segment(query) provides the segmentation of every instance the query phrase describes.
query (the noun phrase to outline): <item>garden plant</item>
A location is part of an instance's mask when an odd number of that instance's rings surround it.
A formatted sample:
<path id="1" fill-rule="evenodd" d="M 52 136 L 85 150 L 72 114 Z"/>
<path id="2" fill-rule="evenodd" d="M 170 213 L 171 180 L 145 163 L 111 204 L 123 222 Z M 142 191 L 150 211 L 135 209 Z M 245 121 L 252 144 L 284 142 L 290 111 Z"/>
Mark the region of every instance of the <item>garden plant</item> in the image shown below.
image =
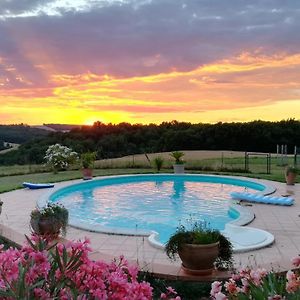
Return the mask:
<path id="1" fill-rule="evenodd" d="M 152 288 L 149 283 L 144 281 L 140 282 L 137 280 L 138 271 L 137 267 L 129 265 L 127 261 L 122 257 L 109 263 L 91 260 L 88 256 L 91 250 L 88 240 L 71 242 L 66 245 L 60 244 L 50 245 L 46 239 L 33 235 L 21 249 L 11 248 L 0 251 L 0 298 L 4 300 L 17 299 L 29 300 L 32 299 L 39 299 L 43 300 L 56 299 L 66 300 L 73 299 L 83 300 L 92 299 L 121 300 L 147 300 L 152 299 Z M 161 299 L 169 299 L 180 300 L 180 298 L 172 288 L 168 287 L 165 292 L 161 293 Z"/>

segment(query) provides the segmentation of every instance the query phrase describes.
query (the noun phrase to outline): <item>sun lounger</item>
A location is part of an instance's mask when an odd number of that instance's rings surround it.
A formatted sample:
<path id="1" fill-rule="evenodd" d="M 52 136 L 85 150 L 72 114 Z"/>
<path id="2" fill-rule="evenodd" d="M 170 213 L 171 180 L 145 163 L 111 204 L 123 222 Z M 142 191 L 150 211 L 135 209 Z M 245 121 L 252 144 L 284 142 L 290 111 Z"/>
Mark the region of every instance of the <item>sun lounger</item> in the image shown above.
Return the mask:
<path id="1" fill-rule="evenodd" d="M 243 200 L 251 202 L 261 203 L 270 204 L 283 205 L 288 206 L 293 205 L 294 201 L 295 200 L 291 197 L 280 197 L 270 196 L 266 196 L 259 194 L 254 194 L 243 192 L 232 192 L 230 196 L 234 199 Z"/>
<path id="2" fill-rule="evenodd" d="M 54 184 L 42 183 L 35 183 L 23 182 L 23 186 L 26 188 L 33 189 L 51 188 L 54 187 Z"/>

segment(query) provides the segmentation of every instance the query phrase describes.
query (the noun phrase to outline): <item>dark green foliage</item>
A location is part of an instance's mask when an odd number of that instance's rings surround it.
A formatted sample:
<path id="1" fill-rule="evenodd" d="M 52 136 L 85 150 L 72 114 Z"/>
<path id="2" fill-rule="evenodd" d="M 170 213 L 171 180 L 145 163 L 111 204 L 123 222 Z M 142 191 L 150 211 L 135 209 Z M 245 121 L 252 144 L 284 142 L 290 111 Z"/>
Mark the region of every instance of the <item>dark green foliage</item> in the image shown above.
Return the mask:
<path id="1" fill-rule="evenodd" d="M 20 248 L 18 249 L 22 248 L 17 244 L 14 242 L 2 236 L 0 236 L 0 245 L 3 245 L 3 249 L 5 250 L 11 247 L 16 248 Z"/>
<path id="2" fill-rule="evenodd" d="M 139 272 L 139 281 L 146 281 L 150 283 L 153 288 L 153 299 L 160 299 L 161 293 L 166 291 L 166 288 L 170 286 L 175 289 L 178 294 L 182 300 L 190 300 L 209 299 L 210 295 L 211 286 L 211 282 L 196 282 L 177 280 L 167 280 L 162 278 L 154 277 L 151 273 L 147 272 Z"/>
<path id="3" fill-rule="evenodd" d="M 165 247 L 166 255 L 171 259 L 175 261 L 176 255 L 183 244 L 195 244 L 199 245 L 204 244 L 210 244 L 214 243 L 219 242 L 219 254 L 215 265 L 219 268 L 228 269 L 232 267 L 232 245 L 228 239 L 218 231 L 209 229 L 202 225 L 197 222 L 193 224 L 192 229 L 188 230 L 185 226 L 182 225 L 178 227 L 176 232 L 170 237 Z"/>
<path id="4" fill-rule="evenodd" d="M 285 171 L 286 173 L 286 175 L 291 174 L 296 174 L 297 175 L 299 171 L 296 167 L 292 166 L 288 166 Z"/>
<path id="5" fill-rule="evenodd" d="M 23 124 L 19 124 L 21 125 L 0 125 L 0 140 L 7 142 L 20 144 L 41 136 L 46 136 L 48 135 L 48 131 L 31 127 Z"/>
<path id="6" fill-rule="evenodd" d="M 18 150 L 0 155 L 0 165 L 44 163 L 43 157 L 48 146 L 57 143 L 64 145 L 72 149 L 78 153 L 92 152 L 96 151 L 99 159 L 120 157 L 122 156 L 143 153 L 168 152 L 179 150 L 225 150 L 246 151 L 275 152 L 277 144 L 287 144 L 289 152 L 293 151 L 295 145 L 300 146 L 300 121 L 291 119 L 278 122 L 255 121 L 247 123 L 239 123 L 195 124 L 174 121 L 170 122 L 164 122 L 159 125 L 151 124 L 148 125 L 121 123 L 117 125 L 111 124 L 106 125 L 100 122 L 96 122 L 93 126 L 83 126 L 73 129 L 69 132 L 55 132 L 47 134 L 47 132 L 40 130 L 45 136 L 34 140 L 20 146 Z M 4 126 L 0 126 L 0 139 L 9 142 L 22 142 L 29 139 L 25 132 L 32 132 L 27 126 L 20 126 L 22 134 L 19 132 L 17 137 L 11 140 L 1 135 Z"/>
<path id="7" fill-rule="evenodd" d="M 161 157 L 156 157 L 153 162 L 154 164 L 154 166 L 157 172 L 159 172 L 161 169 L 164 163 L 164 159 Z"/>
<path id="8" fill-rule="evenodd" d="M 175 158 L 175 164 L 184 164 L 184 162 L 182 158 L 184 155 L 184 153 L 180 151 L 175 151 L 170 154 L 170 155 L 174 160 Z"/>
<path id="9" fill-rule="evenodd" d="M 96 152 L 86 152 L 88 153 L 84 153 L 81 155 L 81 159 L 82 167 L 85 168 L 92 168 L 93 164 L 96 159 Z"/>

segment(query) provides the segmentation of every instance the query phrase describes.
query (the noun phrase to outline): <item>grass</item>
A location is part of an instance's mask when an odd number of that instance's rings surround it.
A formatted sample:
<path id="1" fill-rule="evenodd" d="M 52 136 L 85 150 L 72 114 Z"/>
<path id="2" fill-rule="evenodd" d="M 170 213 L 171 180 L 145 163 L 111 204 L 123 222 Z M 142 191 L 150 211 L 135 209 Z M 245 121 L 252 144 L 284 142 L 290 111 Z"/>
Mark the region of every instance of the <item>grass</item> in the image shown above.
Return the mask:
<path id="1" fill-rule="evenodd" d="M 277 166 L 278 161 L 274 156 L 271 160 L 271 174 L 266 174 L 266 159 L 261 157 L 251 157 L 249 160 L 249 172 L 245 172 L 245 162 L 242 152 L 218 151 L 185 151 L 186 168 L 188 173 L 208 173 L 213 174 L 242 176 L 254 178 L 272 180 L 281 182 L 285 182 L 284 173 L 285 166 Z M 45 183 L 52 182 L 57 182 L 82 178 L 79 166 L 73 166 L 74 169 L 53 174 L 45 165 L 25 165 L 23 166 L 17 165 L 15 166 L 0 166 L 0 193 L 16 189 L 21 188 L 24 181 Z M 173 161 L 168 153 L 148 154 L 149 161 L 145 155 L 134 155 L 120 158 L 97 161 L 95 164 L 94 176 L 102 176 L 126 174 L 149 173 L 154 173 L 153 162 L 156 157 L 162 157 L 164 160 L 164 168 L 160 171 L 167 173 L 172 171 L 172 167 Z M 293 157 L 288 157 L 288 164 L 293 165 Z"/>
<path id="2" fill-rule="evenodd" d="M 69 171 L 63 171 L 56 174 L 50 172 L 29 174 L 17 175 L 4 176 L 0 177 L 0 193 L 1 193 L 17 189 L 22 187 L 22 183 L 26 182 L 52 183 L 82 178 L 81 170 L 71 170 Z M 147 173 L 151 173 L 152 169 L 94 169 L 94 176 L 102 176 L 115 175 L 128 174 Z"/>

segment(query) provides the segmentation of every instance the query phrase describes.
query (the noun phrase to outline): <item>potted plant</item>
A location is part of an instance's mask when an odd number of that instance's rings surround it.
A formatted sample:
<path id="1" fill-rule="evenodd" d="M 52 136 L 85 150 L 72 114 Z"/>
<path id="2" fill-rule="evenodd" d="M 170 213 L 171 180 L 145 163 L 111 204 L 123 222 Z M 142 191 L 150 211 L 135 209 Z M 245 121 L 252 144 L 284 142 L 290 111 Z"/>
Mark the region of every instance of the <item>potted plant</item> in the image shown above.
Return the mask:
<path id="1" fill-rule="evenodd" d="M 292 166 L 288 166 L 285 171 L 285 176 L 287 185 L 294 185 L 296 180 L 296 178 L 298 171 L 296 167 Z"/>
<path id="2" fill-rule="evenodd" d="M 183 174 L 184 172 L 184 160 L 182 158 L 184 155 L 184 153 L 180 151 L 175 151 L 171 153 L 170 156 L 175 159 L 175 164 L 173 166 L 175 175 L 176 174 Z"/>
<path id="3" fill-rule="evenodd" d="M 81 156 L 81 161 L 83 169 L 82 170 L 83 175 L 83 179 L 86 180 L 92 179 L 93 175 L 93 170 L 92 170 L 94 162 L 96 159 L 96 152 L 86 152 L 88 153 L 83 153 Z"/>
<path id="4" fill-rule="evenodd" d="M 61 205 L 55 204 L 49 204 L 42 209 L 36 209 L 31 212 L 31 217 L 30 224 L 33 231 L 37 234 L 43 236 L 49 236 L 54 239 L 58 237 L 61 232 L 64 237 L 66 233 L 66 229 L 68 222 L 68 210 Z"/>
<path id="5" fill-rule="evenodd" d="M 225 269 L 232 268 L 232 246 L 229 240 L 217 230 L 208 229 L 198 223 L 194 223 L 191 230 L 187 230 L 183 225 L 179 226 L 175 234 L 172 235 L 168 241 L 165 248 L 166 253 L 170 259 L 175 260 L 177 253 L 182 261 L 182 268 L 187 273 L 195 275 L 207 275 L 212 273 L 214 267 Z"/>

